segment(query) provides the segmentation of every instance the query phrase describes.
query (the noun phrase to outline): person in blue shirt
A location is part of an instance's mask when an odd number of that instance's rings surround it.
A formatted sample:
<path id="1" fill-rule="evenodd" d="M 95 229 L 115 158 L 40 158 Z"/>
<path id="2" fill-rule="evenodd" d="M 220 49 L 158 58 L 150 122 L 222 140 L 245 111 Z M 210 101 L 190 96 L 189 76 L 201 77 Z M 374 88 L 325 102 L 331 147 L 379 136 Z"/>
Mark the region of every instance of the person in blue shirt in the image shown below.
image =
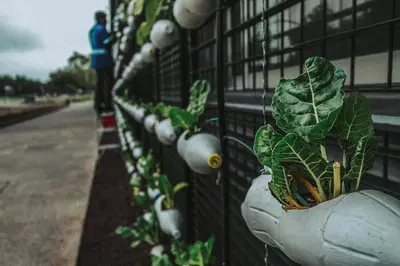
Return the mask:
<path id="1" fill-rule="evenodd" d="M 113 40 L 112 36 L 109 35 L 106 29 L 106 22 L 107 24 L 106 14 L 102 11 L 97 11 L 95 14 L 95 24 L 89 31 L 89 39 L 92 50 L 91 59 L 91 67 L 95 69 L 97 77 L 95 99 L 95 110 L 99 113 L 112 111 L 112 105 L 111 92 L 113 85 L 113 61 L 111 53 L 111 47 Z"/>

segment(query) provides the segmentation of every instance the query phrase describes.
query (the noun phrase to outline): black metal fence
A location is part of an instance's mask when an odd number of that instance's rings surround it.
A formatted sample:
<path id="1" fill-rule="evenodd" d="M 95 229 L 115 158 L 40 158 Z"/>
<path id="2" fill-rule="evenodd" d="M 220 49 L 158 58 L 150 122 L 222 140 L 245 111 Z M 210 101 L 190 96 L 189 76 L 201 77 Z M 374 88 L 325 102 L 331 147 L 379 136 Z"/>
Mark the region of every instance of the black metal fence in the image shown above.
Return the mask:
<path id="1" fill-rule="evenodd" d="M 167 174 L 173 182 L 188 180 L 191 189 L 177 201 L 185 214 L 187 240 L 205 239 L 212 235 L 216 237 L 215 255 L 217 259 L 215 265 L 263 265 L 266 252 L 264 245 L 251 234 L 241 217 L 240 206 L 253 179 L 259 175 L 261 167 L 254 156 L 241 146 L 224 137 L 230 135 L 251 145 L 256 131 L 264 122 L 262 111 L 262 95 L 265 88 L 268 107 L 275 85 L 281 77 L 295 77 L 302 73 L 304 60 L 311 56 L 323 56 L 341 66 L 347 73 L 346 90 L 362 90 L 370 99 L 380 146 L 374 167 L 363 180 L 363 187 L 382 190 L 400 199 L 400 121 L 397 103 L 400 97 L 400 2 L 392 0 L 265 0 L 267 33 L 266 38 L 266 68 L 264 74 L 262 68 L 263 56 L 261 45 L 264 37 L 261 33 L 262 0 L 221 0 L 219 7 L 201 28 L 193 31 L 182 31 L 179 42 L 170 48 L 160 52 L 152 69 L 143 72 L 132 81 L 131 92 L 147 101 L 164 102 L 184 107 L 187 105 L 190 83 L 199 78 L 210 80 L 213 89 L 206 111 L 208 117 L 218 117 L 220 121 L 207 124 L 205 130 L 219 136 L 222 142 L 224 161 L 220 184 L 216 184 L 217 176 L 200 176 L 189 171 L 177 153 L 176 147 L 162 147 L 153 135 L 147 133 L 137 125 L 137 134 L 145 143 L 145 148 L 153 150 L 161 163 L 163 172 Z M 268 247 L 268 265 L 296 265 L 278 251 Z M 331 141 L 327 144 L 333 157 L 340 151 L 336 143 Z M 272 116 L 268 115 L 269 123 L 273 123 Z M 263 87 L 263 73 L 266 79 Z"/>

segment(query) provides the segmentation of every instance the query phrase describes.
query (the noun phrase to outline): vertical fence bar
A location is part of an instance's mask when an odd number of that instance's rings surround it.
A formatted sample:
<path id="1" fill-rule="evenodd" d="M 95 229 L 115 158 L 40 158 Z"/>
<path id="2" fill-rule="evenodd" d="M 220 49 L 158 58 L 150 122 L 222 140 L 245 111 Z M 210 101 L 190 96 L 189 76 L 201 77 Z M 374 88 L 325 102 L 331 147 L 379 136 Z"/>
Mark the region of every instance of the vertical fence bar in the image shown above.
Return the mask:
<path id="1" fill-rule="evenodd" d="M 354 89 L 355 79 L 355 55 L 356 41 L 356 37 L 354 32 L 356 28 L 357 22 L 357 0 L 352 0 L 352 27 L 353 33 L 351 39 L 351 52 L 350 50 L 351 56 L 351 60 L 350 65 L 351 63 L 350 76 L 350 89 Z"/>
<path id="2" fill-rule="evenodd" d="M 161 101 L 160 88 L 160 55 L 159 50 L 156 50 L 155 54 L 154 71 L 154 96 L 155 104 L 159 103 Z M 162 156 L 162 145 L 159 141 L 158 143 L 158 151 L 161 158 Z M 165 160 L 159 160 L 160 164 L 160 168 L 163 169 L 163 161 Z"/>
<path id="3" fill-rule="evenodd" d="M 388 66 L 387 85 L 390 90 L 392 88 L 393 78 L 393 65 L 394 49 L 395 27 L 396 23 L 391 22 L 389 25 L 389 36 L 388 55 Z M 396 0 L 392 0 L 392 14 L 391 19 L 394 19 L 396 16 Z"/>
<path id="4" fill-rule="evenodd" d="M 179 46 L 180 54 L 180 78 L 181 82 L 180 93 L 180 102 L 181 108 L 186 108 L 189 103 L 189 89 L 190 85 L 189 76 L 189 68 L 190 62 L 188 61 L 189 55 L 189 47 L 188 36 L 187 31 L 181 29 L 180 32 Z M 193 226 L 192 219 L 189 218 L 193 208 L 192 199 L 193 195 L 192 191 L 193 187 L 191 183 L 190 175 L 190 171 L 188 167 L 185 162 L 183 171 L 185 179 L 185 181 L 189 184 L 189 188 L 186 193 L 187 200 L 186 201 L 186 211 L 185 209 L 187 219 L 186 220 L 186 238 L 189 242 L 193 234 Z"/>
<path id="5" fill-rule="evenodd" d="M 220 174 L 222 179 L 222 205 L 223 225 L 222 240 L 223 238 L 222 257 L 224 266 L 230 266 L 230 254 L 229 250 L 230 244 L 229 230 L 230 226 L 229 215 L 229 184 L 227 170 L 228 165 L 226 161 L 228 159 L 227 146 L 227 141 L 223 138 L 226 134 L 225 108 L 224 69 L 224 51 L 223 47 L 224 41 L 223 23 L 224 17 L 223 0 L 217 0 L 218 6 L 216 16 L 216 76 L 217 95 L 219 126 L 219 135 L 221 142 L 221 149 L 224 161 Z"/>

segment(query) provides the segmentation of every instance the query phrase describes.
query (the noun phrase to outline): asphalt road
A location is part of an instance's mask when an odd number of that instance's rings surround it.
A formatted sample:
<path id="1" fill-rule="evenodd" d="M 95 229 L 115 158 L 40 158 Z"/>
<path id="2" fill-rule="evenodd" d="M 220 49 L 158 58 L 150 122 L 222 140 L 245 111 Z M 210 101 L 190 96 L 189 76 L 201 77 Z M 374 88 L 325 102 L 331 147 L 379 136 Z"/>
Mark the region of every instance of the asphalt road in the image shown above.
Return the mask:
<path id="1" fill-rule="evenodd" d="M 95 163 L 97 156 L 95 132 L 95 121 L 91 103 L 79 103 L 51 114 L 26 122 L 0 130 L 0 265 L 17 266 L 75 265 L 92 182 Z"/>

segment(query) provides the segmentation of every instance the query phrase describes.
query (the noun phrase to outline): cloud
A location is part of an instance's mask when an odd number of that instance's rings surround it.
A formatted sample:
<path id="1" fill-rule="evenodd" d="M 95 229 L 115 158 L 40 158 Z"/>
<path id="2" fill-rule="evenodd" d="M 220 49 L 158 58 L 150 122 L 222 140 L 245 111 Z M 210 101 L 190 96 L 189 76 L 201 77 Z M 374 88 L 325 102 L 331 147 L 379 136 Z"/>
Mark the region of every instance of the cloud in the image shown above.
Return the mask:
<path id="1" fill-rule="evenodd" d="M 0 16 L 0 30 L 1 34 L 0 49 L 0 53 L 9 52 L 23 52 L 35 50 L 43 48 L 43 43 L 39 36 L 33 32 L 27 29 L 23 28 L 10 24 L 5 16 Z"/>

